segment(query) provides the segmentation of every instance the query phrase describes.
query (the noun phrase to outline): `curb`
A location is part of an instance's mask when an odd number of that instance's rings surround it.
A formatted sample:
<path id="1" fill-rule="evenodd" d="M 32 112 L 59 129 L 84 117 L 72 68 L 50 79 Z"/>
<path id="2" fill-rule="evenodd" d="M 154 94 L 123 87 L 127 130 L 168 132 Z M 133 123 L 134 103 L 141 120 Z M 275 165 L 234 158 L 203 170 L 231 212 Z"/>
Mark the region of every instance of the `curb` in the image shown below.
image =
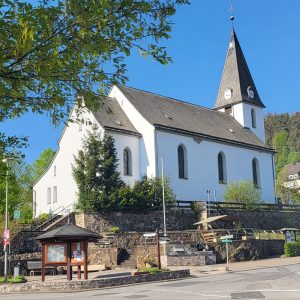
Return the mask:
<path id="1" fill-rule="evenodd" d="M 132 276 L 130 275 L 121 277 L 117 277 L 101 279 L 81 280 L 77 281 L 57 282 L 38 282 L 32 283 L 32 282 L 17 284 L 6 284 L 0 285 L 0 293 L 7 293 L 40 292 L 67 292 L 87 290 L 102 288 L 107 288 L 111 287 L 128 285 L 156 281 L 177 279 L 190 277 L 190 272 L 189 268 L 184 270 L 178 270 L 174 271 L 164 272 L 153 274 L 143 274 Z"/>

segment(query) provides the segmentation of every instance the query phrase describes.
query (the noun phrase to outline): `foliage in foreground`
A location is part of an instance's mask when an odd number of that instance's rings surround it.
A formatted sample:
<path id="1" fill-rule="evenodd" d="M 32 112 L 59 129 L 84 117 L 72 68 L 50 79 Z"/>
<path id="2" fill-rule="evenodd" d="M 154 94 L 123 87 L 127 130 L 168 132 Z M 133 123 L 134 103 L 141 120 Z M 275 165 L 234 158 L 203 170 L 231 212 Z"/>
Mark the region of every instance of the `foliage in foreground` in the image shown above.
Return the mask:
<path id="1" fill-rule="evenodd" d="M 22 275 L 19 275 L 15 277 L 16 278 L 9 276 L 8 279 L 8 283 L 23 283 L 27 282 L 26 278 Z M 4 279 L 4 277 L 0 277 L 0 283 L 3 283 Z"/>
<path id="2" fill-rule="evenodd" d="M 244 203 L 247 210 L 255 210 L 259 204 L 263 203 L 262 202 L 260 189 L 256 188 L 251 181 L 242 181 L 238 182 L 230 182 L 224 193 L 224 200 L 227 202 L 231 202 Z"/>
<path id="3" fill-rule="evenodd" d="M 165 48 L 160 45 L 161 41 L 170 38 L 172 23 L 171 19 L 180 5 L 187 4 L 189 0 L 145 0 L 141 1 L 131 0 L 116 0 L 112 1 L 96 0 L 92 1 L 88 0 L 43 0 L 39 1 L 3 0 L 0 7 L 0 44 L 0 123 L 8 119 L 16 118 L 29 111 L 37 113 L 50 115 L 54 124 L 68 116 L 68 110 L 76 100 L 81 107 L 82 98 L 74 96 L 83 95 L 87 107 L 91 109 L 100 108 L 102 99 L 96 100 L 96 95 L 104 95 L 112 84 L 123 84 L 127 81 L 126 58 L 134 51 L 144 57 L 149 57 L 162 64 L 167 64 L 172 60 L 168 55 Z M 9 138 L 0 133 L 0 144 L 9 143 Z"/>
<path id="4" fill-rule="evenodd" d="M 284 252 L 285 256 L 289 257 L 300 256 L 300 242 L 286 242 L 284 245 Z"/>

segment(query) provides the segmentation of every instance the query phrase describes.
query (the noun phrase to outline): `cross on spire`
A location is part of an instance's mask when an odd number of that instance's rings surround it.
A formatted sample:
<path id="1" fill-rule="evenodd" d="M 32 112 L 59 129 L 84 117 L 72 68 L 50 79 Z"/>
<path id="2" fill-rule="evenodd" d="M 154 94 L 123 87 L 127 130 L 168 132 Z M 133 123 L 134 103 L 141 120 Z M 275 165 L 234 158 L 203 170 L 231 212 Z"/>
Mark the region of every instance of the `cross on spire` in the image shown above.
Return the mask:
<path id="1" fill-rule="evenodd" d="M 228 11 L 230 15 L 230 19 L 232 23 L 232 27 L 234 27 L 234 18 L 235 20 L 234 13 L 235 7 L 233 5 L 233 0 L 229 0 L 229 7 Z"/>

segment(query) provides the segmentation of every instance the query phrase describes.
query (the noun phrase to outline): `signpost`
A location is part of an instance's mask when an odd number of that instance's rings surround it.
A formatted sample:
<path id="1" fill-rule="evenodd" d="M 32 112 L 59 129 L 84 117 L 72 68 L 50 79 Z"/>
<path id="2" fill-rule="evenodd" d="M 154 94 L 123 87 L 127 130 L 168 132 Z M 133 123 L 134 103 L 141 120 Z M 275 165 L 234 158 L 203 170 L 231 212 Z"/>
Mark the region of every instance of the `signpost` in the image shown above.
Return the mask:
<path id="1" fill-rule="evenodd" d="M 226 247 L 226 273 L 229 269 L 229 260 L 228 247 L 228 243 L 232 243 L 233 235 L 227 235 L 225 236 L 221 236 L 220 238 L 223 243 L 225 243 Z"/>

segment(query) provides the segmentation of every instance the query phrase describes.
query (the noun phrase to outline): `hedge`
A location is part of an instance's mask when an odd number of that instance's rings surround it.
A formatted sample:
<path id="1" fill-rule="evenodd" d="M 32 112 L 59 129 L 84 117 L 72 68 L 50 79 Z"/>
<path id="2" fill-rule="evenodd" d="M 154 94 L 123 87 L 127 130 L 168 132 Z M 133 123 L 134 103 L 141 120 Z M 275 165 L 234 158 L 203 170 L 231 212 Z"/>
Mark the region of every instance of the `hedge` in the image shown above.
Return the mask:
<path id="1" fill-rule="evenodd" d="M 300 256 L 300 242 L 286 242 L 284 245 L 284 253 L 286 257 Z"/>

